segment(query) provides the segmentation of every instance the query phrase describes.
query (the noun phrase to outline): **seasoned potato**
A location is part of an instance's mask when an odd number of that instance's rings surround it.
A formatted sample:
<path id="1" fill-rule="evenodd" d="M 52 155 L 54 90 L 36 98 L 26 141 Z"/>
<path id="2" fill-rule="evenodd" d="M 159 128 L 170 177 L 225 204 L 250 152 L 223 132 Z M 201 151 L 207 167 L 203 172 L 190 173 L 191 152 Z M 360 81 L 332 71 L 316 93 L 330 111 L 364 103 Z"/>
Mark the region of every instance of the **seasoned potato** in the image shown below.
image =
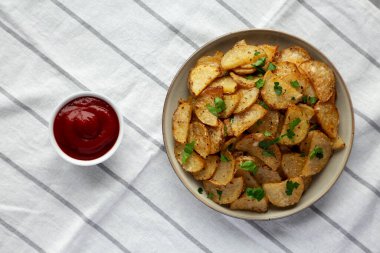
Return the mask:
<path id="1" fill-rule="evenodd" d="M 210 149 L 209 154 L 214 154 L 220 151 L 222 145 L 224 140 L 224 125 L 219 119 L 218 124 L 216 127 L 208 127 L 208 130 L 210 142 Z"/>
<path id="2" fill-rule="evenodd" d="M 195 140 L 194 150 L 204 158 L 206 158 L 210 153 L 210 148 L 211 144 L 210 143 L 210 139 L 208 130 L 206 126 L 199 122 L 194 122 L 190 124 L 189 135 L 189 143 L 190 143 Z"/>
<path id="3" fill-rule="evenodd" d="M 256 69 L 254 68 L 244 68 L 238 67 L 240 68 L 236 68 L 232 70 L 232 71 L 238 75 L 248 75 L 254 73 Z"/>
<path id="4" fill-rule="evenodd" d="M 258 212 L 266 212 L 268 209 L 268 199 L 265 197 L 259 201 L 257 199 L 253 198 L 250 197 L 245 194 L 243 194 L 240 198 L 231 203 L 230 208 L 234 210 L 248 210 Z"/>
<path id="5" fill-rule="evenodd" d="M 226 76 L 217 79 L 210 84 L 209 87 L 217 87 L 219 86 L 223 88 L 223 93 L 227 94 L 231 94 L 235 92 L 237 88 L 237 84 L 230 76 Z"/>
<path id="6" fill-rule="evenodd" d="M 223 186 L 213 184 L 211 181 L 203 181 L 203 185 L 205 190 L 213 201 L 219 204 L 228 204 L 233 202 L 237 199 L 238 199 L 242 192 L 244 188 L 244 183 L 243 178 L 239 177 L 237 178 L 233 178 L 227 185 Z"/>
<path id="7" fill-rule="evenodd" d="M 326 165 L 330 158 L 332 154 L 332 150 L 329 138 L 325 134 L 320 131 L 312 131 L 308 134 L 312 136 L 311 138 L 309 150 L 305 164 L 302 171 L 302 176 L 310 176 L 319 173 Z"/>
<path id="8" fill-rule="evenodd" d="M 311 81 L 318 98 L 322 102 L 327 102 L 332 96 L 335 90 L 335 77 L 333 72 L 331 68 L 326 64 L 322 62 L 313 60 L 309 60 L 300 64 L 299 68 Z"/>
<path id="9" fill-rule="evenodd" d="M 225 126 L 224 128 L 226 137 L 227 136 L 234 136 L 234 134 L 232 130 L 232 125 L 231 118 L 227 119 L 226 119 L 222 122 L 224 122 L 224 126 Z"/>
<path id="10" fill-rule="evenodd" d="M 304 182 L 304 192 L 309 188 L 312 182 L 312 176 L 307 176 L 309 177 L 302 177 Z"/>
<path id="11" fill-rule="evenodd" d="M 291 178 L 301 176 L 302 172 L 306 159 L 307 158 L 302 156 L 298 153 L 291 153 L 287 154 L 283 154 L 281 163 L 282 169 L 287 178 Z"/>
<path id="12" fill-rule="evenodd" d="M 293 46 L 282 50 L 276 59 L 277 62 L 285 62 L 283 61 L 291 62 L 297 65 L 297 66 L 306 61 L 311 60 L 311 58 L 307 51 L 304 49 L 298 46 Z"/>
<path id="13" fill-rule="evenodd" d="M 207 180 L 211 178 L 216 170 L 220 161 L 219 162 L 219 157 L 215 155 L 211 155 L 207 157 L 205 161 L 205 167 L 201 170 L 197 172 L 192 173 L 195 179 L 198 180 Z"/>
<path id="14" fill-rule="evenodd" d="M 225 142 L 224 143 L 222 149 L 223 150 L 228 150 L 226 149 L 230 150 L 234 149 L 234 147 L 235 143 L 239 140 L 237 139 L 239 138 L 233 137 L 231 138 Z"/>
<path id="15" fill-rule="evenodd" d="M 266 57 L 264 50 L 260 49 L 256 46 L 251 45 L 247 45 L 244 41 L 244 43 L 237 43 L 231 50 L 227 51 L 221 60 L 221 65 L 224 70 L 226 70 L 233 69 L 242 65 L 243 65 L 256 62 L 259 58 Z M 255 52 L 259 52 L 259 53 L 255 55 Z"/>
<path id="16" fill-rule="evenodd" d="M 194 96 L 198 96 L 210 83 L 220 75 L 221 71 L 219 67 L 214 65 L 212 65 L 200 64 L 192 69 L 190 72 L 189 79 L 189 88 L 192 93 Z"/>
<path id="17" fill-rule="evenodd" d="M 288 109 L 285 116 L 285 121 L 281 132 L 281 136 L 283 136 L 279 142 L 280 144 L 287 145 L 295 145 L 301 142 L 307 135 L 309 127 L 309 121 L 307 116 L 303 112 L 300 108 L 295 105 L 291 105 Z M 298 122 L 297 126 L 294 124 Z"/>
<path id="18" fill-rule="evenodd" d="M 196 64 L 196 65 L 205 64 L 215 65 L 220 66 L 220 63 L 222 58 L 224 54 L 224 53 L 220 51 L 215 51 L 217 52 L 213 55 L 215 56 L 204 56 L 199 59 Z"/>
<path id="19" fill-rule="evenodd" d="M 260 105 L 254 104 L 249 109 L 242 113 L 234 115 L 234 117 L 231 124 L 232 131 L 235 137 L 236 136 L 240 136 L 243 132 L 249 128 L 260 119 L 265 116 L 265 115 L 267 111 L 262 107 Z"/>
<path id="20" fill-rule="evenodd" d="M 258 89 L 254 87 L 253 88 L 247 89 L 241 89 L 237 92 L 240 94 L 240 98 L 239 103 L 235 109 L 234 111 L 235 115 L 236 113 L 240 113 L 246 110 L 253 105 L 256 101 L 258 97 L 259 93 L 259 89 Z"/>
<path id="21" fill-rule="evenodd" d="M 188 101 L 180 100 L 177 108 L 173 115 L 173 121 L 172 125 L 173 131 L 173 135 L 175 140 L 180 143 L 186 143 L 187 140 L 190 123 L 192 111 L 191 103 L 187 102 Z"/>
<path id="22" fill-rule="evenodd" d="M 337 138 L 331 140 L 331 144 L 332 148 L 334 151 L 343 149 L 345 147 L 345 143 L 343 139 L 339 136 L 335 137 Z"/>
<path id="23" fill-rule="evenodd" d="M 261 78 L 259 77 L 255 77 L 251 79 L 248 79 L 244 77 L 234 74 L 236 73 L 230 72 L 230 75 L 231 77 L 240 87 L 245 88 L 251 88 L 256 87 L 256 82 Z"/>
<path id="24" fill-rule="evenodd" d="M 329 137 L 333 139 L 337 137 L 339 121 L 339 114 L 335 104 L 329 102 L 325 103 L 318 102 L 314 107 L 314 108 L 316 115 L 317 120 L 323 130 Z"/>
<path id="25" fill-rule="evenodd" d="M 305 139 L 301 142 L 299 146 L 301 153 L 306 156 L 309 151 L 312 137 L 312 131 L 310 131 Z"/>
<path id="26" fill-rule="evenodd" d="M 313 117 L 315 113 L 314 114 L 314 109 L 311 107 L 307 105 L 303 104 L 299 103 L 301 104 L 298 104 L 298 108 L 302 110 L 303 114 L 306 116 L 309 121 Z"/>
<path id="27" fill-rule="evenodd" d="M 271 75 L 269 70 L 264 77 L 265 81 L 265 85 L 261 90 L 261 95 L 266 104 L 275 109 L 285 109 L 291 105 L 295 104 L 301 100 L 302 94 L 294 88 L 286 81 L 272 74 Z"/>
<path id="28" fill-rule="evenodd" d="M 258 45 L 258 48 L 263 50 L 267 56 L 266 61 L 267 65 L 269 62 L 273 62 L 278 49 L 278 47 L 277 45 L 261 44 L 263 45 Z"/>
<path id="29" fill-rule="evenodd" d="M 253 176 L 250 171 L 244 170 L 241 166 L 244 162 L 249 161 L 251 161 L 257 166 L 253 158 L 249 156 L 240 156 L 236 158 L 235 167 L 235 177 L 242 177 L 244 181 L 246 187 L 252 187 L 252 188 L 260 186 Z"/>
<path id="30" fill-rule="evenodd" d="M 199 155 L 195 152 L 193 151 L 192 153 L 185 163 L 182 162 L 182 157 L 185 146 L 185 144 L 180 143 L 176 143 L 174 150 L 177 161 L 181 164 L 184 170 L 190 172 L 196 172 L 200 171 L 204 168 L 205 164 L 205 160 Z"/>
<path id="31" fill-rule="evenodd" d="M 238 92 L 237 93 L 229 95 L 224 95 L 223 97 L 226 107 L 224 111 L 220 113 L 219 117 L 222 118 L 227 118 L 231 116 L 239 104 L 241 98 L 241 94 L 242 93 Z"/>
<path id="32" fill-rule="evenodd" d="M 217 185 L 225 185 L 229 183 L 232 179 L 234 175 L 235 165 L 235 160 L 231 153 L 229 151 L 225 151 L 221 154 L 228 160 L 225 161 L 221 160 L 213 176 L 209 181 L 214 184 Z"/>
<path id="33" fill-rule="evenodd" d="M 269 202 L 276 206 L 281 207 L 285 207 L 293 205 L 299 202 L 300 199 L 304 190 L 304 183 L 302 178 L 300 177 L 296 177 L 279 183 L 271 183 L 263 184 L 263 188 L 268 198 Z M 290 181 L 293 183 L 297 183 L 298 184 L 297 188 L 293 189 L 292 193 L 289 196 L 287 193 L 287 182 Z"/>
<path id="34" fill-rule="evenodd" d="M 254 124 L 249 130 L 252 133 L 263 133 L 272 134 L 268 137 L 276 137 L 278 130 L 279 132 L 280 120 L 280 113 L 277 111 L 273 111 L 269 110 L 265 116 Z"/>
<path id="35" fill-rule="evenodd" d="M 258 146 L 260 142 L 256 139 L 254 134 L 251 134 L 244 137 L 236 143 L 235 148 L 242 151 L 249 153 L 251 156 L 255 156 L 261 160 L 270 167 L 274 171 L 278 169 L 280 165 L 281 161 L 281 153 L 277 145 L 276 144 L 272 145 L 266 150 L 263 149 Z"/>
<path id="36" fill-rule="evenodd" d="M 280 174 L 276 171 L 271 170 L 268 166 L 264 165 L 260 165 L 257 172 L 254 176 L 254 177 L 259 184 L 281 182 L 282 179 L 281 178 Z"/>
<path id="37" fill-rule="evenodd" d="M 221 87 L 212 87 L 207 89 L 202 93 L 202 94 L 193 100 L 193 106 L 194 112 L 198 119 L 203 123 L 210 126 L 217 126 L 218 122 L 218 118 L 214 115 L 208 110 L 207 105 L 214 105 L 214 101 L 216 97 L 218 97 L 222 98 L 223 92 L 223 88 Z"/>

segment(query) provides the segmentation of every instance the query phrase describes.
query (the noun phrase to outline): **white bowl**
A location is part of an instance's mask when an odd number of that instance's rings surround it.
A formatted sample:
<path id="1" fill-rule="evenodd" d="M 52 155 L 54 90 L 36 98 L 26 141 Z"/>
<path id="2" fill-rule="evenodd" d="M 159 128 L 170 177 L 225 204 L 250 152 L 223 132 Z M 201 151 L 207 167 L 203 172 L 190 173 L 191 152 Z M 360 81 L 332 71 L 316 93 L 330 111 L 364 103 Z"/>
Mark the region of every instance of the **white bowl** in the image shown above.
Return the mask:
<path id="1" fill-rule="evenodd" d="M 54 148 L 59 155 L 65 160 L 75 165 L 84 166 L 90 166 L 98 164 L 103 162 L 112 156 L 115 152 L 119 146 L 122 140 L 123 132 L 123 117 L 121 113 L 116 104 L 112 102 L 109 98 L 101 94 L 90 91 L 86 91 L 82 92 L 76 93 L 69 96 L 59 103 L 52 113 L 49 124 L 49 134 L 51 142 Z M 119 126 L 119 133 L 116 141 L 112 148 L 107 152 L 103 155 L 95 159 L 89 160 L 82 160 L 76 159 L 64 153 L 57 143 L 54 134 L 54 124 L 55 118 L 58 112 L 69 102 L 77 98 L 82 97 L 86 97 L 84 96 L 89 96 L 101 99 L 108 103 L 112 107 L 116 113 L 118 118 Z"/>

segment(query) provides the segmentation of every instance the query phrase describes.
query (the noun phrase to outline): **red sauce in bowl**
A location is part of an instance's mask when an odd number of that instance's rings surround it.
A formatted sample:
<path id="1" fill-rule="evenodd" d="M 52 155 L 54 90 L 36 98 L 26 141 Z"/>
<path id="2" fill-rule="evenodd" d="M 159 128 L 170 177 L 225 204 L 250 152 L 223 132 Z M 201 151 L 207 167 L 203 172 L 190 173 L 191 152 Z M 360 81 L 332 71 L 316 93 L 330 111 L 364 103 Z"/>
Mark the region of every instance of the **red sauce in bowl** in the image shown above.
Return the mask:
<path id="1" fill-rule="evenodd" d="M 94 97 L 86 96 L 74 99 L 61 108 L 55 117 L 53 129 L 55 138 L 58 145 L 64 153 L 73 158 L 81 160 L 92 160 L 100 157 L 109 151 L 115 143 L 119 134 L 119 122 L 117 114 L 110 104 L 101 99 Z"/>

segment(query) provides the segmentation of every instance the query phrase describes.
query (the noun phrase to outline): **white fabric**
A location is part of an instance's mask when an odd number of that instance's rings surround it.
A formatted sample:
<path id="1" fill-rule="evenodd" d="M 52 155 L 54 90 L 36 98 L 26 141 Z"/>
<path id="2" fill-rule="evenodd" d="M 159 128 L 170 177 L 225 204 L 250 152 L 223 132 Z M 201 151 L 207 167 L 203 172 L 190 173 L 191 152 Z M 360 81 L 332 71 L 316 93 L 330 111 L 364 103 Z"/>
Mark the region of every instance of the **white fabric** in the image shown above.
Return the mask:
<path id="1" fill-rule="evenodd" d="M 1 0 L 0 5 L 0 209 L 0 252 L 253 252 L 380 252 L 380 172 L 378 168 L 380 148 L 380 103 L 380 13 L 378 0 L 312 1 L 225 1 L 113 0 L 82 1 L 75 0 L 59 2 L 46 0 Z M 291 217 L 273 221 L 249 222 L 224 216 L 203 205 L 188 192 L 173 172 L 163 150 L 161 130 L 161 114 L 167 87 L 181 64 L 200 46 L 217 36 L 248 27 L 267 27 L 295 34 L 317 46 L 334 62 L 348 85 L 356 112 L 356 130 L 355 143 L 346 169 L 330 192 L 312 207 Z M 71 165 L 59 158 L 49 143 L 47 125 L 52 110 L 66 95 L 85 89 L 103 93 L 117 102 L 126 118 L 124 140 L 117 153 L 102 166 L 82 168 Z"/>

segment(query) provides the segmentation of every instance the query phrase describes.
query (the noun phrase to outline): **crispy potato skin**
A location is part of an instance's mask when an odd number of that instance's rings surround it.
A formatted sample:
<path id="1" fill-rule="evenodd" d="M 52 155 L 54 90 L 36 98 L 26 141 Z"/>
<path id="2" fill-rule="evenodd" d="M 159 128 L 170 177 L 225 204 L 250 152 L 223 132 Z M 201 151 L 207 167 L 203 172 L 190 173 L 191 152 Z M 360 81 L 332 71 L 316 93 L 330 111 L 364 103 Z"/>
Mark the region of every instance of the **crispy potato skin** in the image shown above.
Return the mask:
<path id="1" fill-rule="evenodd" d="M 219 119 L 218 124 L 216 127 L 208 127 L 208 131 L 210 142 L 210 149 L 209 154 L 214 154 L 220 151 L 221 149 L 221 147 L 224 141 L 224 124 Z"/>
<path id="2" fill-rule="evenodd" d="M 314 109 L 318 123 L 319 123 L 323 130 L 329 137 L 333 139 L 337 138 L 338 133 L 339 117 L 339 113 L 334 103 L 329 102 L 325 103 L 319 102 L 314 106 Z"/>
<path id="3" fill-rule="evenodd" d="M 190 123 L 191 118 L 192 108 L 190 103 L 186 101 L 180 101 L 178 106 L 176 110 L 173 115 L 173 121 L 172 126 L 174 139 L 178 142 L 181 143 L 186 143 L 186 139 L 187 140 Z"/>
<path id="4" fill-rule="evenodd" d="M 230 208 L 234 210 L 247 210 L 261 213 L 266 212 L 267 212 L 268 208 L 268 199 L 265 197 L 259 201 L 253 198 L 249 197 L 245 194 L 243 194 L 240 198 L 231 203 Z"/>

